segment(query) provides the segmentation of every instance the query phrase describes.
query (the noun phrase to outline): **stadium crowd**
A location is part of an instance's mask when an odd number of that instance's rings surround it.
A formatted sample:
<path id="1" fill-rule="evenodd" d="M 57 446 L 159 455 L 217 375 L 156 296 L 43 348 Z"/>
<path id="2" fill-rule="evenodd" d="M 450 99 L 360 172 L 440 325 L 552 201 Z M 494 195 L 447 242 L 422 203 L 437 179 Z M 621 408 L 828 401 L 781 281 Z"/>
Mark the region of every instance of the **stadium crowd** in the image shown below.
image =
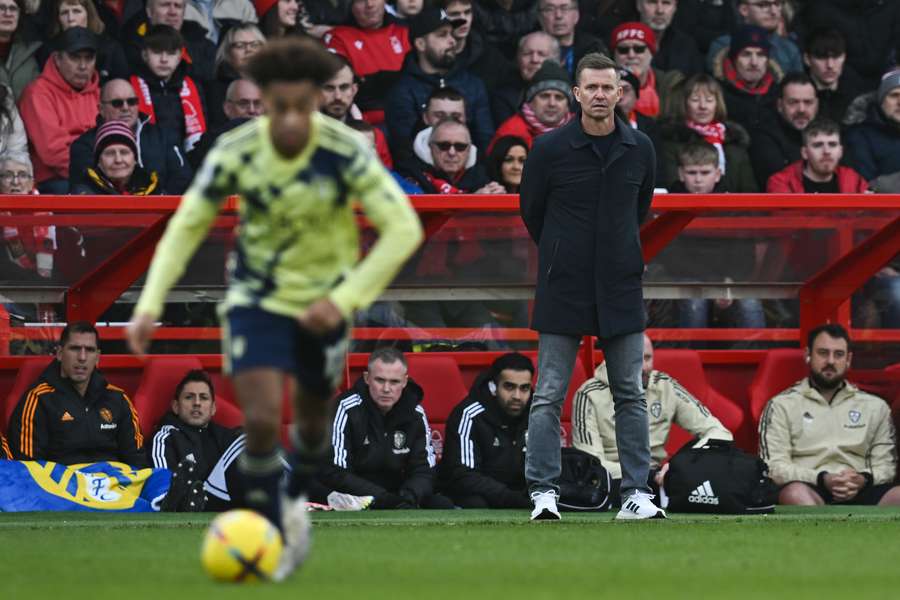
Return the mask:
<path id="1" fill-rule="evenodd" d="M 313 37 L 343 58 L 345 66 L 324 89 L 320 110 L 370 137 L 379 158 L 408 193 L 516 193 L 533 139 L 578 116 L 571 88 L 576 63 L 589 52 L 606 53 L 618 63 L 624 94 L 617 108 L 622 121 L 648 134 L 657 151 L 657 190 L 710 192 L 899 192 L 900 177 L 900 5 L 891 2 L 831 0 L 612 0 L 305 0 L 83 0 L 0 0 L 0 194 L 182 194 L 218 136 L 263 112 L 258 88 L 240 75 L 242 66 L 270 38 L 293 35 Z M 51 227 L 5 227 L 3 279 L 40 280 L 77 267 L 86 250 L 76 230 Z M 897 327 L 900 308 L 900 265 L 896 260 L 873 277 L 857 303 L 871 326 Z M 755 326 L 766 323 L 759 301 L 747 300 L 720 309 L 688 301 L 679 303 L 675 322 L 683 327 L 716 324 Z M 402 309 L 393 320 L 421 326 L 492 324 L 492 317 L 481 309 L 454 319 L 403 315 Z M 713 149 L 717 157 L 711 185 L 692 183 L 684 159 Z M 757 262 L 715 277 L 759 279 L 762 268 L 773 281 L 773 248 L 756 247 Z M 452 259 L 454 269 L 484 268 L 489 261 L 473 262 L 466 247 Z M 690 265 L 680 261 L 678 278 Z M 506 312 L 521 317 L 521 306 Z"/>

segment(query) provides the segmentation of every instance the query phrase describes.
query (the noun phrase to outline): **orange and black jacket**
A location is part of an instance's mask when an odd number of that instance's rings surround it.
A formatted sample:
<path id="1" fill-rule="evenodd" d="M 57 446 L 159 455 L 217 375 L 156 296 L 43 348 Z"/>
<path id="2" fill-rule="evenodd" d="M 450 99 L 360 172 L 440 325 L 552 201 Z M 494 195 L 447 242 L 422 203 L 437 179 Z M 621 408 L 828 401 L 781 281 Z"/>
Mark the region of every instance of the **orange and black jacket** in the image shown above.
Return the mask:
<path id="1" fill-rule="evenodd" d="M 61 378 L 59 361 L 54 360 L 41 375 L 35 385 L 26 391 L 13 411 L 8 428 L 9 443 L 16 460 L 44 460 L 67 464 L 88 463 L 102 461 L 120 461 L 135 467 L 147 466 L 138 416 L 131 401 L 122 389 L 108 383 L 99 371 L 94 370 L 84 397 L 79 394 L 69 379 Z"/>
<path id="2" fill-rule="evenodd" d="M 12 460 L 13 456 L 10 448 L 5 437 L 0 432 L 0 460 Z"/>

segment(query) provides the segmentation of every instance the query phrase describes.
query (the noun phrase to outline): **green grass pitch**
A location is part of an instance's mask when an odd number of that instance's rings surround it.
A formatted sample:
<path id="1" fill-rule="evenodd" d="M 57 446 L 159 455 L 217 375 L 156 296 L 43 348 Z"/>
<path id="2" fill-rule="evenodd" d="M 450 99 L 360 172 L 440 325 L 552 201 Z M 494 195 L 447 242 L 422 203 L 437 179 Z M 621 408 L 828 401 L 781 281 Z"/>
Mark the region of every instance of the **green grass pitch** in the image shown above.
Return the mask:
<path id="1" fill-rule="evenodd" d="M 618 599 L 803 598 L 900 599 L 900 510 L 865 507 L 780 508 L 774 516 L 732 517 L 674 515 L 667 521 L 615 523 L 613 514 L 565 514 L 562 522 L 529 523 L 526 511 L 414 511 L 314 514 L 314 549 L 304 568 L 283 584 L 242 585 L 213 583 L 201 572 L 198 556 L 201 536 L 212 515 L 103 515 L 76 513 L 0 514 L 0 597 L 4 599 L 96 600 L 273 598 L 329 600 L 410 599 Z"/>

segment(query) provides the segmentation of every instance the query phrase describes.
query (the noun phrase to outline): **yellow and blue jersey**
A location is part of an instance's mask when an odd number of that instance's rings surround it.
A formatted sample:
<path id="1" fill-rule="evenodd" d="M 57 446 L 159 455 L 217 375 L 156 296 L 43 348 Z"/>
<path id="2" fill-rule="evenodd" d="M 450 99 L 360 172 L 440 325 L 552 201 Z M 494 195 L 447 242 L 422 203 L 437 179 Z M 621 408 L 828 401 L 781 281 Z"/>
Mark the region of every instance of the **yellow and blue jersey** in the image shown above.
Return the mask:
<path id="1" fill-rule="evenodd" d="M 280 156 L 271 143 L 269 118 L 260 117 L 225 134 L 217 142 L 182 201 L 157 248 L 144 290 L 134 312 L 159 316 L 167 292 L 183 273 L 185 266 L 210 227 L 224 199 L 235 193 L 241 197 L 235 249 L 229 262 L 230 282 L 224 309 L 236 306 L 257 307 L 272 313 L 295 317 L 313 302 L 327 295 L 348 319 L 354 310 L 366 307 L 378 297 L 423 238 L 420 223 L 406 196 L 381 164 L 362 136 L 339 122 L 317 112 L 311 115 L 310 136 L 304 151 L 290 160 Z M 360 262 L 359 231 L 352 206 L 358 200 L 369 222 L 378 230 L 379 240 Z"/>

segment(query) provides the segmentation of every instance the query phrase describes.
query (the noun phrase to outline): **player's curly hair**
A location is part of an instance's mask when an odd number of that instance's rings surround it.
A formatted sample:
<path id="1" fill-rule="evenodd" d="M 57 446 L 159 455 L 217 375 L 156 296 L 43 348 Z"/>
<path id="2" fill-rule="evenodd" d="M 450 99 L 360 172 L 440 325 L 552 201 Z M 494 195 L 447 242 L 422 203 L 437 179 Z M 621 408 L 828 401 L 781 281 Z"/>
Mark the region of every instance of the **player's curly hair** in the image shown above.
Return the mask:
<path id="1" fill-rule="evenodd" d="M 310 81 L 317 86 L 321 86 L 331 79 L 344 64 L 315 39 L 291 36 L 269 41 L 255 54 L 249 59 L 244 70 L 247 77 L 253 80 L 262 90 L 274 82 L 291 82 Z"/>

